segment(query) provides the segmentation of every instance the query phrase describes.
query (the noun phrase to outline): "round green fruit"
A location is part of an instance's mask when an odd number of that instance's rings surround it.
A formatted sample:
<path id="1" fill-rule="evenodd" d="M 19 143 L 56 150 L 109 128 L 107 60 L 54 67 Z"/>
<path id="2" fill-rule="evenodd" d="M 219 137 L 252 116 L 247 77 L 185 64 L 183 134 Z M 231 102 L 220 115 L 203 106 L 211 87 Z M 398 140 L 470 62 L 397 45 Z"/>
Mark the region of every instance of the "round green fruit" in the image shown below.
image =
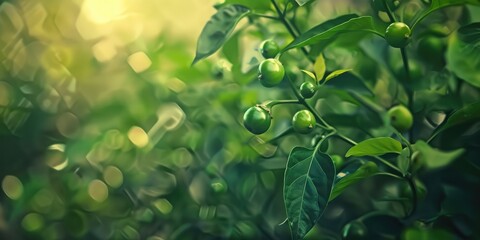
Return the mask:
<path id="1" fill-rule="evenodd" d="M 268 58 L 274 58 L 279 52 L 279 47 L 277 43 L 275 41 L 271 40 L 265 40 L 260 44 L 260 48 L 259 49 L 263 57 Z"/>
<path id="2" fill-rule="evenodd" d="M 313 97 L 316 91 L 316 87 L 313 83 L 309 82 L 305 82 L 301 84 L 300 88 L 300 92 L 303 97 L 308 99 L 309 98 Z"/>
<path id="3" fill-rule="evenodd" d="M 269 128 L 271 124 L 271 117 L 269 112 L 262 108 L 258 106 L 256 106 L 249 108 L 244 114 L 243 119 L 243 123 L 246 129 L 252 133 L 255 134 L 261 134 L 267 131 Z"/>
<path id="4" fill-rule="evenodd" d="M 405 47 L 409 43 L 411 35 L 411 31 L 409 26 L 402 22 L 394 22 L 387 27 L 385 35 L 385 38 L 389 45 L 396 48 L 401 48 Z"/>
<path id="5" fill-rule="evenodd" d="M 344 163 L 344 159 L 341 156 L 337 155 L 332 155 L 331 158 L 334 164 L 336 169 L 338 170 L 342 167 Z"/>
<path id="6" fill-rule="evenodd" d="M 314 129 L 316 124 L 316 120 L 313 114 L 308 110 L 303 110 L 299 111 L 293 116 L 292 121 L 292 125 L 294 129 L 296 132 L 304 134 L 309 133 Z"/>
<path id="7" fill-rule="evenodd" d="M 285 73 L 284 67 L 283 66 L 281 62 L 275 59 L 267 59 L 263 61 L 262 61 L 259 66 L 259 75 L 258 77 L 262 85 L 266 87 L 272 87 L 277 85 L 283 80 Z"/>
<path id="8" fill-rule="evenodd" d="M 367 230 L 368 231 L 366 227 L 363 223 L 358 221 L 354 221 L 354 222 L 349 223 L 343 227 L 342 232 L 342 239 L 349 240 L 355 240 L 366 239 L 367 234 Z"/>
<path id="9" fill-rule="evenodd" d="M 388 111 L 388 115 L 390 119 L 391 125 L 396 129 L 401 132 L 407 131 L 408 130 L 412 127 L 413 123 L 413 117 L 409 109 L 402 105 L 398 105 L 394 107 L 393 107 Z"/>

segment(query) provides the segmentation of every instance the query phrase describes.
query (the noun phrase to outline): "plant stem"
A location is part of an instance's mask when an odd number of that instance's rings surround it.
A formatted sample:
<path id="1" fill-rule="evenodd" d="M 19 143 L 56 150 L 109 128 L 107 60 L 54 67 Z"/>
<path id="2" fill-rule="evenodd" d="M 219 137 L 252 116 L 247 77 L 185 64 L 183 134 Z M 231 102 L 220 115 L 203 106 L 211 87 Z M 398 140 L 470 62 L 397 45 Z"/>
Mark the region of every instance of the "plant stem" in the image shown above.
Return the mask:
<path id="1" fill-rule="evenodd" d="M 271 0 L 272 3 L 277 13 L 280 20 L 286 28 L 287 30 L 293 38 L 297 38 L 297 35 L 290 24 L 288 22 L 278 5 L 276 1 L 275 0 Z M 314 61 L 309 57 L 308 52 L 305 47 L 301 47 L 300 49 L 307 58 L 308 59 L 312 62 Z"/>
<path id="2" fill-rule="evenodd" d="M 405 48 L 401 48 L 401 51 L 402 59 L 406 75 L 407 81 L 403 84 L 408 97 L 408 108 L 413 115 L 414 98 L 413 94 L 414 94 L 411 87 L 412 82 L 407 54 Z M 413 134 L 415 125 L 415 121 L 413 121 L 413 126 L 410 128 L 409 133 L 409 140 L 413 142 Z"/>
<path id="3" fill-rule="evenodd" d="M 410 212 L 406 217 L 407 218 L 411 216 L 415 213 L 417 206 L 417 189 L 414 181 L 412 177 L 410 176 L 406 177 L 406 181 L 407 180 L 412 192 L 412 208 Z"/>
<path id="4" fill-rule="evenodd" d="M 382 0 L 384 6 L 387 11 L 386 12 L 391 22 L 395 22 L 397 21 L 394 15 L 388 5 L 386 1 L 387 0 Z"/>

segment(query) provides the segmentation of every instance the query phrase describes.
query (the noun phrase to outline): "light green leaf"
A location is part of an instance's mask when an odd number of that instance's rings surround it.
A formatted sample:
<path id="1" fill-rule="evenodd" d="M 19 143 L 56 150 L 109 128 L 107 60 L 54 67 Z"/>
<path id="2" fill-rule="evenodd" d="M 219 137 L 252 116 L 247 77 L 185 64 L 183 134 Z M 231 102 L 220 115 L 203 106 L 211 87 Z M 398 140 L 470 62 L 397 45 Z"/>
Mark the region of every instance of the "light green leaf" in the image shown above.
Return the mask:
<path id="1" fill-rule="evenodd" d="M 425 165 L 430 169 L 440 168 L 449 164 L 454 160 L 461 156 L 465 151 L 464 149 L 459 149 L 451 151 L 442 151 L 438 149 L 430 147 L 426 142 L 420 140 L 415 143 L 412 147 L 419 152 L 419 158 L 425 162 Z"/>
<path id="2" fill-rule="evenodd" d="M 314 81 L 316 82 L 316 78 L 315 74 L 309 71 L 305 70 L 300 70 L 304 73 Z"/>
<path id="3" fill-rule="evenodd" d="M 480 74 L 478 74 L 478 69 L 480 69 L 480 23 L 476 22 L 459 28 L 452 38 L 446 53 L 447 67 L 450 70 L 456 75 L 467 82 L 477 87 L 480 87 Z"/>
<path id="4" fill-rule="evenodd" d="M 388 153 L 399 153 L 403 150 L 400 142 L 392 138 L 388 137 L 380 137 L 378 138 L 373 138 L 365 140 L 350 148 L 346 153 L 346 157 L 355 156 L 373 156 L 382 155 Z"/>
<path id="5" fill-rule="evenodd" d="M 346 188 L 364 179 L 374 175 L 378 172 L 378 166 L 373 162 L 368 162 L 364 163 L 358 162 L 350 164 L 337 174 L 334 186 L 329 201 L 331 201 L 341 194 Z"/>
<path id="6" fill-rule="evenodd" d="M 249 9 L 241 5 L 227 5 L 220 8 L 211 18 L 207 23 L 203 29 L 198 40 L 197 44 L 196 55 L 192 65 L 198 61 L 204 58 L 209 56 L 218 50 L 225 42 L 230 36 L 238 22 L 244 17 L 250 13 Z"/>
<path id="7" fill-rule="evenodd" d="M 326 77 L 325 82 L 326 82 L 344 73 L 351 71 L 353 69 L 339 69 L 341 70 L 337 70 L 331 73 Z"/>
<path id="8" fill-rule="evenodd" d="M 404 148 L 401 152 L 399 156 L 397 158 L 397 164 L 403 175 L 405 175 L 408 171 L 408 169 L 410 165 L 409 153 L 409 149 L 408 148 Z"/>
<path id="9" fill-rule="evenodd" d="M 288 219 L 292 234 L 292 239 L 302 239 L 315 224 L 323 213 L 327 205 L 332 189 L 333 183 L 335 176 L 335 168 L 331 158 L 327 155 L 317 150 L 312 150 L 301 147 L 294 147 L 288 158 L 287 166 L 285 171 L 284 192 L 284 200 Z"/>
<path id="10" fill-rule="evenodd" d="M 308 3 L 309 2 L 314 1 L 312 0 L 295 0 L 299 6 L 302 6 Z"/>
<path id="11" fill-rule="evenodd" d="M 315 61 L 314 66 L 314 71 L 316 75 L 316 79 L 319 81 L 323 79 L 326 70 L 326 66 L 324 58 L 322 54 L 319 54 Z"/>
<path id="12" fill-rule="evenodd" d="M 440 133 L 452 127 L 463 124 L 468 123 L 472 123 L 476 122 L 480 120 L 480 102 L 476 102 L 465 106 L 462 108 L 452 113 L 434 132 L 430 138 L 431 139 L 432 139 Z"/>
<path id="13" fill-rule="evenodd" d="M 355 14 L 347 14 L 349 15 L 344 15 L 320 24 L 302 34 L 298 37 L 281 51 L 286 51 L 288 50 L 322 42 L 327 42 L 332 39 L 337 37 L 340 34 L 357 31 L 362 31 L 373 32 L 379 35 L 383 35 L 378 31 L 376 30 L 371 16 L 365 16 L 359 17 Z"/>

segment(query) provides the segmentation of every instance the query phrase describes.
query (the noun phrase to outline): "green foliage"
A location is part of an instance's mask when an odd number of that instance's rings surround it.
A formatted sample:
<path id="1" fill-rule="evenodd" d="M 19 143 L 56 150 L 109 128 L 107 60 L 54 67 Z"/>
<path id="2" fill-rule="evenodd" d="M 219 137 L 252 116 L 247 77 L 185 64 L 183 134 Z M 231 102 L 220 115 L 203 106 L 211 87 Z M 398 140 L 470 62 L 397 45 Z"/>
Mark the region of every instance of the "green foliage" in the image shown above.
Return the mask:
<path id="1" fill-rule="evenodd" d="M 202 59 L 209 56 L 215 52 L 222 47 L 226 40 L 229 38 L 238 22 L 245 16 L 250 13 L 249 9 L 241 5 L 232 4 L 221 7 L 211 18 L 207 24 L 206 24 L 201 33 L 197 43 L 197 48 L 195 58 L 193 64 Z"/>
<path id="2" fill-rule="evenodd" d="M 363 163 L 356 161 L 358 162 L 351 163 L 347 166 L 337 173 L 335 180 L 334 187 L 330 196 L 329 201 L 333 200 L 337 197 L 348 187 L 364 179 L 374 175 L 379 172 L 377 165 L 373 162 L 369 162 Z"/>
<path id="3" fill-rule="evenodd" d="M 395 153 L 399 154 L 402 149 L 401 143 L 393 138 L 387 137 L 381 137 L 377 138 L 373 138 L 365 140 L 350 148 L 345 155 L 346 157 L 359 156 L 376 156 L 385 154 L 390 153 Z"/>
<path id="4" fill-rule="evenodd" d="M 332 189 L 335 176 L 335 168 L 331 158 L 327 155 L 318 151 L 318 149 L 312 150 L 301 147 L 295 147 L 290 153 L 285 171 L 284 197 L 287 216 L 293 239 L 303 239 L 304 237 L 322 215 L 328 203 L 329 197 Z"/>

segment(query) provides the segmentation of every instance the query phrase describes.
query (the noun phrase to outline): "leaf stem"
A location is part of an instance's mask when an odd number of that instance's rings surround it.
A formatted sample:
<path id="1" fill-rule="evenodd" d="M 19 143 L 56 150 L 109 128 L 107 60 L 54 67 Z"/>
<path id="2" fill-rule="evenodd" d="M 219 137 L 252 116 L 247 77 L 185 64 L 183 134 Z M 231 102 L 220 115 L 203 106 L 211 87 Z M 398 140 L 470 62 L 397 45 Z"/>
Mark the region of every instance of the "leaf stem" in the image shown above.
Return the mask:
<path id="1" fill-rule="evenodd" d="M 277 3 L 275 0 L 271 0 L 272 3 L 277 13 L 280 20 L 286 28 L 292 37 L 296 39 L 298 37 L 294 30 L 285 17 L 285 16 L 282 12 Z M 314 61 L 309 57 L 308 52 L 305 47 L 301 47 L 300 49 L 307 58 L 309 60 L 312 62 Z"/>
<path id="2" fill-rule="evenodd" d="M 296 100 L 274 100 L 259 104 L 268 108 L 272 108 L 274 106 L 284 104 L 300 104 L 300 101 Z"/>
<path id="3" fill-rule="evenodd" d="M 410 212 L 406 217 L 407 218 L 413 215 L 415 212 L 417 208 L 417 201 L 418 203 L 417 194 L 417 190 L 416 185 L 411 175 L 410 175 L 406 177 L 406 181 L 407 180 L 412 192 L 412 208 Z"/>
<path id="4" fill-rule="evenodd" d="M 386 0 L 382 0 L 384 6 L 387 11 L 386 12 L 391 22 L 395 22 L 397 21 L 395 17 L 387 3 Z"/>
<path id="5" fill-rule="evenodd" d="M 251 13 L 250 16 L 258 17 L 263 18 L 271 19 L 275 20 L 280 21 L 280 18 L 279 17 L 262 14 L 256 13 Z"/>

